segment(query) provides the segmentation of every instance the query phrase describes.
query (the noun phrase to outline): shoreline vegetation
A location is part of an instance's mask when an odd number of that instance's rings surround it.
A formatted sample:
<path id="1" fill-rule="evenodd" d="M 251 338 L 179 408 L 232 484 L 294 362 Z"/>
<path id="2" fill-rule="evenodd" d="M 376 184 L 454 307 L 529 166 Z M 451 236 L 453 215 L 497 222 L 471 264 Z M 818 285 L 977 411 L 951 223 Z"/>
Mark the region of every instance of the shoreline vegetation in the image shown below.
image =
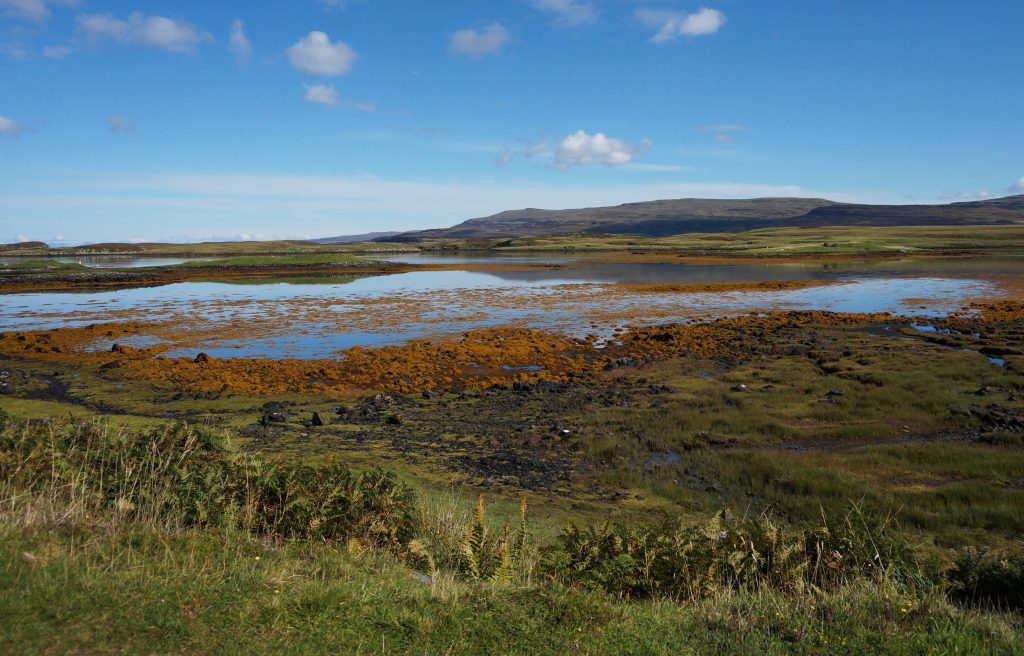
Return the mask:
<path id="1" fill-rule="evenodd" d="M 165 356 L 168 346 L 139 340 L 176 327 L 110 317 L 93 325 L 0 332 L 0 641 L 23 653 L 324 653 L 686 654 L 1023 653 L 1024 639 L 1024 313 L 1018 277 L 1006 275 L 1002 294 L 920 325 L 896 315 L 782 311 L 622 329 L 606 344 L 547 331 L 502 327 L 384 347 L 348 349 L 335 358 L 310 360 Z M 871 241 L 863 228 L 843 239 L 806 232 L 723 235 L 702 261 L 667 239 L 663 253 L 623 237 L 512 241 L 487 252 L 583 252 L 601 262 L 742 261 L 817 258 L 933 257 L 1024 252 L 1024 227 L 986 226 L 954 243 L 952 231 L 908 228 Z M 521 264 L 399 264 L 363 259 L 357 245 L 329 253 L 297 244 L 286 256 L 258 252 L 163 268 L 100 270 L 19 259 L 0 272 L 0 291 L 101 289 L 188 280 L 350 276 L 447 269 L 537 268 Z M 831 281 L 784 281 L 612 284 L 607 292 L 633 295 L 798 289 Z M 147 244 L 130 256 L 171 256 Z"/>
<path id="2" fill-rule="evenodd" d="M 1018 615 L 1023 559 L 967 548 L 952 554 L 950 566 L 922 561 L 899 536 L 892 515 L 873 515 L 854 503 L 844 512 L 802 527 L 765 514 L 739 516 L 725 509 L 695 525 L 669 518 L 647 526 L 599 525 L 563 527 L 553 542 L 537 538 L 524 496 L 514 526 L 491 518 L 483 495 L 472 510 L 451 502 L 429 505 L 391 474 L 375 469 L 356 474 L 339 465 L 308 466 L 268 461 L 238 452 L 224 437 L 179 425 L 147 432 L 126 431 L 102 422 L 18 422 L 2 417 L 0 579 L 8 592 L 0 603 L 6 643 L 24 651 L 115 653 L 125 649 L 179 653 L 244 648 L 253 653 L 366 649 L 460 653 L 672 653 L 714 649 L 718 653 L 1014 653 L 1023 648 Z"/>

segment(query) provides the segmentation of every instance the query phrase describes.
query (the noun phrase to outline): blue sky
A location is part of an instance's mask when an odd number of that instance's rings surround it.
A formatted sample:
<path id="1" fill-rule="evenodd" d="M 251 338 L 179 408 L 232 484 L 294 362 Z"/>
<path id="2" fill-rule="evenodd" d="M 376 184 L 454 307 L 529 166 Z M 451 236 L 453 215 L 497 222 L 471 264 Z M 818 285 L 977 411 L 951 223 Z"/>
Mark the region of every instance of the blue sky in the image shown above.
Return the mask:
<path id="1" fill-rule="evenodd" d="M 0 241 L 31 239 L 58 242 L 306 237 L 443 226 L 505 209 L 599 205 L 672 197 L 824 196 L 838 200 L 881 202 L 939 202 L 1024 193 L 1024 4 L 1016 0 L 985 2 L 907 2 L 559 0 L 408 2 L 381 0 L 239 1 L 0 0 Z"/>

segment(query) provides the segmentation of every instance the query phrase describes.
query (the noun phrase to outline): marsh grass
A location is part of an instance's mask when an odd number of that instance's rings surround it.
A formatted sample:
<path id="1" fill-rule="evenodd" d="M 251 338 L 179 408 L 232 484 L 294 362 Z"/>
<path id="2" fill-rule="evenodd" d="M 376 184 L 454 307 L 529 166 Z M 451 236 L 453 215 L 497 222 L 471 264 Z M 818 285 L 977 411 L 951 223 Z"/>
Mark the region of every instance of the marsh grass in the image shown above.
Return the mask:
<path id="1" fill-rule="evenodd" d="M 119 523 L 144 523 L 175 531 L 186 528 L 236 528 L 266 538 L 353 539 L 382 547 L 396 548 L 408 542 L 415 528 L 415 494 L 386 471 L 372 470 L 354 475 L 341 465 L 314 466 L 261 460 L 235 452 L 228 437 L 178 424 L 140 432 L 98 421 L 77 421 L 67 418 L 6 425 L 0 435 L 0 498 L 9 517 L 22 521 L 61 525 L 97 515 Z"/>

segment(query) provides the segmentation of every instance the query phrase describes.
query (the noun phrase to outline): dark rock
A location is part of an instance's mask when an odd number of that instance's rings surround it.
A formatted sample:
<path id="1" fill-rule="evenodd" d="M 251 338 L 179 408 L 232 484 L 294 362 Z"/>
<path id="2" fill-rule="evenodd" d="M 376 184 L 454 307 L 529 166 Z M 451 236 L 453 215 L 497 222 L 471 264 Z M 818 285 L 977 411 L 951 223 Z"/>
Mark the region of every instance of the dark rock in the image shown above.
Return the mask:
<path id="1" fill-rule="evenodd" d="M 972 407 L 970 410 L 971 415 L 978 419 L 983 425 L 990 428 L 1014 432 L 1019 431 L 1024 431 L 1024 416 L 1011 409 L 994 405 L 990 405 L 984 408 Z"/>
<path id="2" fill-rule="evenodd" d="M 312 416 L 311 425 L 313 426 L 320 427 L 326 425 L 322 418 L 319 412 L 313 412 Z"/>
<path id="3" fill-rule="evenodd" d="M 387 418 L 386 423 L 389 425 L 393 425 L 397 426 L 402 424 L 402 420 L 400 416 L 396 415 L 392 415 Z"/>
<path id="4" fill-rule="evenodd" d="M 640 365 L 639 361 L 630 357 L 624 357 L 616 360 L 605 365 L 604 370 L 608 371 L 619 368 L 630 367 L 635 367 Z"/>
<path id="5" fill-rule="evenodd" d="M 435 396 L 435 392 L 431 390 L 427 390 L 423 392 L 422 393 L 422 398 L 427 399 L 433 399 Z"/>
<path id="6" fill-rule="evenodd" d="M 517 381 L 513 383 L 512 388 L 514 391 L 529 392 L 533 391 L 535 388 L 535 384 L 531 382 L 527 381 Z"/>
<path id="7" fill-rule="evenodd" d="M 194 363 L 208 363 L 213 359 L 209 355 L 201 351 L 194 359 Z"/>
<path id="8" fill-rule="evenodd" d="M 260 422 L 261 425 L 266 426 L 277 423 L 287 423 L 287 414 L 280 411 L 276 411 L 274 412 L 267 412 L 262 415 Z"/>
<path id="9" fill-rule="evenodd" d="M 15 394 L 16 390 L 15 386 L 11 383 L 7 381 L 0 381 L 0 395 L 11 395 Z"/>

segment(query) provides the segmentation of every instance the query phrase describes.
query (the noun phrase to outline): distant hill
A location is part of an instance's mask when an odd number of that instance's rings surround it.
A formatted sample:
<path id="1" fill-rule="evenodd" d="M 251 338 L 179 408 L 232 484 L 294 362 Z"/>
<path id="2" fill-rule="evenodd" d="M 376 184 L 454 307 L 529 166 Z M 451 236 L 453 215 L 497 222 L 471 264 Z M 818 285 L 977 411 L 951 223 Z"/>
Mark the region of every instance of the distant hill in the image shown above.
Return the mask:
<path id="1" fill-rule="evenodd" d="M 47 250 L 49 247 L 47 243 L 35 241 L 30 241 L 26 242 L 21 242 L 5 244 L 0 244 L 0 252 L 9 251 Z"/>
<path id="2" fill-rule="evenodd" d="M 634 234 L 648 236 L 663 236 L 695 232 L 734 232 L 773 227 L 949 225 L 973 225 L 1024 222 L 1024 195 L 989 200 L 941 205 L 871 205 L 838 203 L 824 199 L 806 198 L 765 198 L 741 200 L 685 199 L 633 203 L 610 207 L 558 210 L 529 209 L 506 211 L 492 216 L 468 220 L 451 228 L 409 232 L 376 239 L 377 241 L 406 242 L 436 239 L 489 239 L 581 233 Z"/>
<path id="3" fill-rule="evenodd" d="M 381 241 L 402 233 L 390 230 L 390 232 L 374 232 L 357 235 L 330 237 L 312 240 L 313 242 L 321 244 L 338 244 L 371 241 Z"/>

